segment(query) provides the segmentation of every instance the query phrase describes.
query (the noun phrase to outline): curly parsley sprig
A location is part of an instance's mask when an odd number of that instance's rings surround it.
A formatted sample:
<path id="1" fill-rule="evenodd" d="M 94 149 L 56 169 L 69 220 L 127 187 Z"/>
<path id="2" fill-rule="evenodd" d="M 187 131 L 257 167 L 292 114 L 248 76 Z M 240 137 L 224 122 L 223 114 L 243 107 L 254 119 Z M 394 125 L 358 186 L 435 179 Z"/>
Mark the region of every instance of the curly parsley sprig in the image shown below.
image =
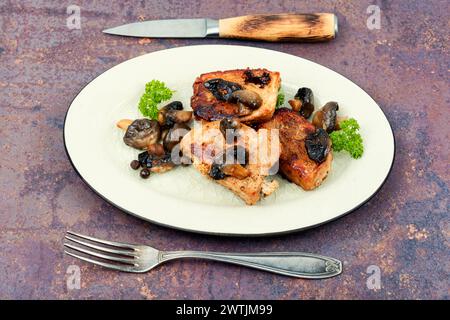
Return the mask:
<path id="1" fill-rule="evenodd" d="M 170 90 L 162 81 L 156 80 L 152 80 L 145 85 L 145 92 L 141 97 L 139 102 L 138 107 L 140 111 L 143 115 L 152 119 L 157 119 L 158 111 L 158 104 L 162 102 L 170 99 L 175 91 Z"/>
<path id="2" fill-rule="evenodd" d="M 355 119 L 351 118 L 341 122 L 339 125 L 341 130 L 333 131 L 330 135 L 332 142 L 333 149 L 338 152 L 343 150 L 348 152 L 353 158 L 357 159 L 361 157 L 364 151 L 363 140 L 359 132 L 360 127 L 358 123 Z"/>

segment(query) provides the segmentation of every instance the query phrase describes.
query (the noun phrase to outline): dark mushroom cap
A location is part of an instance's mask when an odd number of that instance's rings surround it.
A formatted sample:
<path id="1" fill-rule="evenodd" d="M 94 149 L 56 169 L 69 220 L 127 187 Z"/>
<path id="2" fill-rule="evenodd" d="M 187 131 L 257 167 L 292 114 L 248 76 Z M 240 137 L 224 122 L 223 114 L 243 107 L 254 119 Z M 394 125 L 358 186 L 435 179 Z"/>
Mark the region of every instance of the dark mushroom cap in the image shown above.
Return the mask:
<path id="1" fill-rule="evenodd" d="M 300 115 L 307 119 L 311 116 L 314 110 L 314 96 L 312 91 L 310 88 L 302 87 L 303 88 L 299 88 L 294 98 L 297 100 L 301 101 L 301 106 L 299 111 Z"/>
<path id="2" fill-rule="evenodd" d="M 160 136 L 160 127 L 157 121 L 148 119 L 137 119 L 129 125 L 123 138 L 124 142 L 129 146 L 138 149 L 145 149 L 149 145 L 155 143 L 159 140 Z"/>
<path id="3" fill-rule="evenodd" d="M 330 148 L 330 144 L 329 137 L 325 130 L 319 127 L 316 131 L 308 135 L 305 140 L 305 146 L 308 155 L 310 159 L 318 163 L 322 163 L 326 158 L 329 152 Z"/>
<path id="4" fill-rule="evenodd" d="M 217 99 L 221 101 L 228 101 L 231 95 L 234 91 L 241 90 L 242 88 L 239 84 L 222 79 L 218 78 L 214 78 L 216 79 L 211 79 L 204 82 L 204 87 L 208 89 L 214 96 Z"/>
<path id="5" fill-rule="evenodd" d="M 165 153 L 162 155 L 157 155 L 151 154 L 147 151 L 144 151 L 138 155 L 138 160 L 142 168 L 146 168 L 150 169 L 161 166 L 168 165 L 173 165 L 171 158 L 171 154 L 169 153 Z"/>
<path id="6" fill-rule="evenodd" d="M 158 111 L 163 112 L 165 112 L 171 110 L 183 110 L 183 107 L 182 102 L 178 101 L 173 101 L 163 107 Z"/>
<path id="7" fill-rule="evenodd" d="M 213 163 L 211 167 L 209 172 L 209 176 L 215 180 L 221 180 L 225 178 L 226 177 L 225 173 L 223 173 L 222 169 L 222 165 L 220 164 Z"/>

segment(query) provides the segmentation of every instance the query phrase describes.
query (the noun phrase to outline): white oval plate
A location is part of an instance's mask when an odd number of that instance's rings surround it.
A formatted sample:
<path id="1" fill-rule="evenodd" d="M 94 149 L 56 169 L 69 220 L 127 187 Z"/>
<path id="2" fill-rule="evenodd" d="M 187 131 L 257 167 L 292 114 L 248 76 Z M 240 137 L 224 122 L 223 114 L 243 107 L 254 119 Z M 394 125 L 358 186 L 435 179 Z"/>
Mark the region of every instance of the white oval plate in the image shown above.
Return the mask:
<path id="1" fill-rule="evenodd" d="M 328 68 L 295 56 L 275 51 L 243 46 L 202 45 L 176 48 L 150 53 L 124 62 L 103 73 L 84 88 L 73 101 L 67 112 L 64 129 L 64 139 L 68 155 L 74 167 L 87 184 L 102 197 L 117 207 L 131 214 L 159 224 L 190 231 L 228 235 L 266 235 L 304 229 L 330 221 L 354 210 L 370 199 L 382 185 L 389 173 L 393 163 L 395 147 L 392 129 L 382 110 L 370 96 L 349 80 Z M 317 190 L 306 192 L 296 185 L 280 179 L 280 187 L 277 192 L 254 206 L 247 206 L 228 190 L 203 177 L 191 167 L 180 167 L 163 174 L 154 174 L 147 180 L 141 179 L 138 173 L 129 167 L 130 161 L 136 158 L 139 152 L 128 147 L 122 141 L 123 133 L 114 126 L 120 118 L 138 118 L 137 104 L 146 82 L 155 79 L 163 80 L 171 89 L 176 90 L 172 100 L 180 100 L 189 109 L 193 80 L 202 73 L 247 67 L 254 68 L 262 67 L 281 73 L 282 85 L 288 101 L 300 86 L 311 87 L 315 96 L 316 106 L 320 106 L 329 101 L 338 101 L 340 106 L 339 114 L 356 118 L 360 124 L 366 152 L 361 159 L 354 160 L 344 153 L 336 153 L 329 176 Z"/>

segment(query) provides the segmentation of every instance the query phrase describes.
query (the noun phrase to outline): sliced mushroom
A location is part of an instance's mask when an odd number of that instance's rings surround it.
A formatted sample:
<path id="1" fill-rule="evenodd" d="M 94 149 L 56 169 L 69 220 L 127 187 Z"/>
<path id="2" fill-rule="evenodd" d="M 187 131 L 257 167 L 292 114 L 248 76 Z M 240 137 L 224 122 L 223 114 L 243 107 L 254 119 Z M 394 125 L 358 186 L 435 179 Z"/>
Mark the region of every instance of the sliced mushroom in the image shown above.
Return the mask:
<path id="1" fill-rule="evenodd" d="M 181 123 L 176 123 L 168 132 L 164 138 L 163 141 L 163 146 L 166 151 L 170 152 L 182 139 L 186 133 L 190 131 L 190 127 L 185 124 Z"/>
<path id="2" fill-rule="evenodd" d="M 186 123 L 190 121 L 192 117 L 192 111 L 184 111 L 183 108 L 182 103 L 178 101 L 174 101 L 165 106 L 159 110 L 158 115 L 158 123 L 163 127 L 172 127 L 176 123 Z"/>
<path id="3" fill-rule="evenodd" d="M 156 144 L 151 144 L 147 146 L 147 150 L 150 155 L 159 156 L 163 156 L 165 153 L 165 151 L 162 145 L 158 143 L 154 143 Z"/>
<path id="4" fill-rule="evenodd" d="M 163 173 L 168 171 L 174 168 L 175 166 L 175 164 L 174 164 L 170 162 L 166 163 L 163 163 L 155 166 L 151 168 L 150 169 L 151 172 L 156 173 Z"/>
<path id="5" fill-rule="evenodd" d="M 248 162 L 249 157 L 248 152 L 244 147 L 239 145 L 236 145 L 229 148 L 224 152 L 218 155 L 215 159 L 211 167 L 209 174 L 213 179 L 218 180 L 224 179 L 227 176 L 232 176 L 236 178 L 241 180 L 246 178 L 250 176 L 250 172 L 245 166 Z"/>
<path id="6" fill-rule="evenodd" d="M 294 98 L 296 100 L 301 102 L 300 107 L 298 111 L 300 115 L 307 119 L 311 116 L 314 110 L 314 96 L 312 91 L 310 88 L 302 87 L 297 92 Z"/>
<path id="7" fill-rule="evenodd" d="M 241 165 L 239 164 L 235 164 L 223 165 L 215 163 L 211 166 L 211 168 L 209 172 L 210 177 L 211 177 L 216 180 L 221 180 L 225 178 L 227 176 L 231 176 L 236 178 L 240 180 L 244 179 L 250 176 L 250 171 Z"/>
<path id="8" fill-rule="evenodd" d="M 164 113 L 159 112 L 158 115 L 158 122 L 161 126 L 166 128 L 174 125 L 174 123 L 185 123 L 189 122 L 192 118 L 192 111 L 184 111 L 170 110 Z"/>
<path id="9" fill-rule="evenodd" d="M 230 97 L 229 101 L 235 103 L 241 103 L 250 108 L 254 110 L 254 109 L 258 109 L 262 104 L 262 99 L 259 94 L 253 91 L 249 90 L 237 90 L 232 93 Z"/>
<path id="10" fill-rule="evenodd" d="M 312 123 L 318 128 L 324 129 L 328 133 L 330 133 L 336 129 L 337 110 L 339 109 L 338 102 L 329 102 L 315 113 L 313 119 Z"/>
<path id="11" fill-rule="evenodd" d="M 134 120 L 127 119 L 123 119 L 119 121 L 116 124 L 117 127 L 123 130 L 128 130 L 126 129 L 130 126 L 133 121 Z"/>
<path id="12" fill-rule="evenodd" d="M 165 153 L 161 156 L 158 156 L 151 154 L 147 151 L 138 154 L 138 160 L 142 168 L 146 168 L 152 172 L 162 173 L 167 171 L 175 167 L 174 163 L 172 162 L 170 153 Z"/>
<path id="13" fill-rule="evenodd" d="M 156 143 L 160 137 L 160 127 L 157 121 L 148 119 L 138 119 L 134 121 L 127 127 L 126 132 L 123 138 L 124 142 L 129 146 L 138 149 L 145 149 L 148 145 Z"/>
<path id="14" fill-rule="evenodd" d="M 192 118 L 193 111 L 177 111 L 173 110 L 168 112 L 167 111 L 166 118 L 170 121 L 172 121 L 176 123 L 185 123 L 189 122 Z"/>
<path id="15" fill-rule="evenodd" d="M 295 112 L 299 112 L 302 107 L 302 103 L 301 101 L 296 99 L 291 99 L 293 100 L 289 100 L 288 102 L 291 106 L 292 110 L 297 111 Z"/>
<path id="16" fill-rule="evenodd" d="M 309 158 L 314 161 L 318 163 L 322 163 L 326 158 L 330 150 L 330 145 L 329 137 L 325 130 L 319 127 L 316 131 L 308 135 L 305 140 L 305 145 Z"/>
<path id="17" fill-rule="evenodd" d="M 242 117 L 245 116 L 250 115 L 253 111 L 252 109 L 241 103 L 238 103 L 238 115 Z"/>
<path id="18" fill-rule="evenodd" d="M 161 140 L 164 141 L 164 140 L 167 135 L 169 131 L 169 129 L 165 128 L 167 129 L 162 130 L 161 133 Z"/>

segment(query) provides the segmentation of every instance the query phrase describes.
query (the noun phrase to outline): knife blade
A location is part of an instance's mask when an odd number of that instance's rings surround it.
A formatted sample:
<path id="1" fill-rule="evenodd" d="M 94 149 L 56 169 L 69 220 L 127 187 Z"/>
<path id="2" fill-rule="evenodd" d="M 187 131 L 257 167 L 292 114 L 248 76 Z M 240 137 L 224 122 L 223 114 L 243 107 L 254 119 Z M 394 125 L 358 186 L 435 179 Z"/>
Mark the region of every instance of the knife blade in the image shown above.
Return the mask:
<path id="1" fill-rule="evenodd" d="M 104 33 L 116 35 L 139 37 L 164 38 L 203 38 L 207 36 L 213 36 L 218 30 L 218 24 L 217 20 L 207 19 L 173 19 L 171 20 L 160 20 L 146 21 L 127 24 L 113 28 L 103 30 Z"/>
<path id="2" fill-rule="evenodd" d="M 310 42 L 331 40 L 336 37 L 338 30 L 338 21 L 336 16 L 332 13 L 299 14 L 295 13 L 286 13 L 284 14 L 273 14 L 251 15 L 217 20 L 209 19 L 186 19 L 152 20 L 133 23 L 128 24 L 104 30 L 104 33 L 115 35 L 138 37 L 163 38 L 197 38 L 214 37 L 266 41 L 306 41 Z"/>

